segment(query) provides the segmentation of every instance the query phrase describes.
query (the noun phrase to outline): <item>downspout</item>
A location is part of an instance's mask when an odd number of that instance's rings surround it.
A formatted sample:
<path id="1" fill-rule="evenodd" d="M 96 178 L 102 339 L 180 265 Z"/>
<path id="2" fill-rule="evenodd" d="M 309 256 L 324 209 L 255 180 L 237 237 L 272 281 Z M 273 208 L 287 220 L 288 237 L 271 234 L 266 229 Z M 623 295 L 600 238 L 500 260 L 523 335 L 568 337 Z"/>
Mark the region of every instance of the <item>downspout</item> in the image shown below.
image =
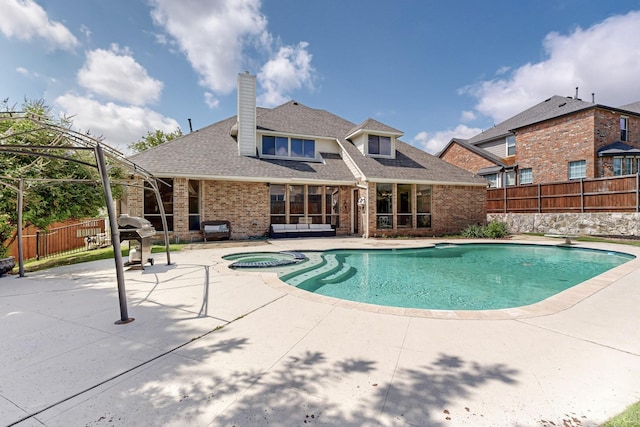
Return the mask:
<path id="1" fill-rule="evenodd" d="M 364 238 L 369 238 L 369 192 L 368 181 L 366 185 L 356 183 L 356 187 L 363 189 L 366 191 L 365 203 L 364 207 L 365 211 L 365 215 L 364 232 L 362 236 Z"/>

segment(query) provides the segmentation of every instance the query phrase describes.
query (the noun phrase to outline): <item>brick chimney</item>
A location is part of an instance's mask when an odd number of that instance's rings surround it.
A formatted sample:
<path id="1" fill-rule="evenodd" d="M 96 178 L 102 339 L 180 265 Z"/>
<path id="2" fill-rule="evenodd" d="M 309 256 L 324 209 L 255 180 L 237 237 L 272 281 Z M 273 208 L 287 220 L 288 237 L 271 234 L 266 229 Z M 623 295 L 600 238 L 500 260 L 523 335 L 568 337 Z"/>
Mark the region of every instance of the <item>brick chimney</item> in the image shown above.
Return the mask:
<path id="1" fill-rule="evenodd" d="M 256 156 L 256 76 L 251 75 L 248 71 L 238 74 L 238 85 L 237 92 L 238 96 L 237 105 L 238 135 L 237 139 L 238 143 L 238 154 L 242 156 Z"/>

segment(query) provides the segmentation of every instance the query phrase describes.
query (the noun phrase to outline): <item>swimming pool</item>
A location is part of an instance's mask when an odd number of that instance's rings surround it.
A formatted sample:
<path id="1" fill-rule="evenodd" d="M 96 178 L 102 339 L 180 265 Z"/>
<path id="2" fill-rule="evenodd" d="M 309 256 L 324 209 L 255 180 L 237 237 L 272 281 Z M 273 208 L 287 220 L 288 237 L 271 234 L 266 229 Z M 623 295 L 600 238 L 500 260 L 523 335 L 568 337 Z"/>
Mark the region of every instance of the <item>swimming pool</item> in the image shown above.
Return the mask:
<path id="1" fill-rule="evenodd" d="M 307 266 L 301 265 L 279 277 L 287 283 L 313 293 L 354 301 L 387 306 L 441 310 L 490 310 L 524 306 L 538 302 L 635 258 L 635 256 L 617 252 L 568 247 L 519 244 L 473 244 L 438 245 L 434 247 L 414 249 L 332 250 L 320 254 L 319 261 Z"/>

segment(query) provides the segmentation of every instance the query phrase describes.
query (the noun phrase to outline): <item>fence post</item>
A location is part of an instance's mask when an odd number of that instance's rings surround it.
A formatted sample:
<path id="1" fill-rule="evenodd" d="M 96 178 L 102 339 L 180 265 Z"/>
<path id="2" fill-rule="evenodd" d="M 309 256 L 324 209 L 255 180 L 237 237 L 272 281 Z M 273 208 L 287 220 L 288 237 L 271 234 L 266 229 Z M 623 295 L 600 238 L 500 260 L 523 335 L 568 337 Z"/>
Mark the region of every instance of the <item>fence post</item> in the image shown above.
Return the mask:
<path id="1" fill-rule="evenodd" d="M 504 208 L 504 213 L 507 213 L 507 188 L 505 184 L 503 193 L 504 195 L 504 204 L 503 202 Z"/>
<path id="2" fill-rule="evenodd" d="M 640 171 L 639 171 L 637 172 L 636 173 L 636 212 L 640 212 Z"/>
<path id="3" fill-rule="evenodd" d="M 537 186 L 538 200 L 538 213 L 541 213 L 541 185 L 539 182 Z"/>
<path id="4" fill-rule="evenodd" d="M 39 260 L 40 258 L 40 230 L 36 230 L 36 260 Z"/>
<path id="5" fill-rule="evenodd" d="M 581 206 L 581 213 L 584 213 L 584 178 L 581 178 L 580 181 L 580 188 Z"/>

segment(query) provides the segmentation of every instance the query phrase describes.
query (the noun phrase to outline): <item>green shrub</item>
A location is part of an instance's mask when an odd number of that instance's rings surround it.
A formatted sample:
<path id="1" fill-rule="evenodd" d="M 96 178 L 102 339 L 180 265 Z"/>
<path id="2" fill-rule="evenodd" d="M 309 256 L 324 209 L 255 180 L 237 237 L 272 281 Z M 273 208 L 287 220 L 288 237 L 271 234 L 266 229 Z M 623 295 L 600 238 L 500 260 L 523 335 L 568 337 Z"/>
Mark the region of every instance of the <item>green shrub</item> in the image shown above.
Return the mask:
<path id="1" fill-rule="evenodd" d="M 503 222 L 495 221 L 491 221 L 486 227 L 486 231 L 485 233 L 486 237 L 497 239 L 495 238 L 504 238 L 510 234 L 507 224 Z"/>
<path id="2" fill-rule="evenodd" d="M 462 236 L 466 238 L 503 238 L 509 235 L 508 227 L 505 223 L 497 221 L 491 221 L 488 225 L 484 226 L 476 225 L 474 224 L 470 225 L 461 232 Z"/>
<path id="3" fill-rule="evenodd" d="M 481 238 L 485 237 L 485 227 L 473 224 L 471 225 L 470 225 L 461 232 L 462 236 L 466 238 Z"/>

